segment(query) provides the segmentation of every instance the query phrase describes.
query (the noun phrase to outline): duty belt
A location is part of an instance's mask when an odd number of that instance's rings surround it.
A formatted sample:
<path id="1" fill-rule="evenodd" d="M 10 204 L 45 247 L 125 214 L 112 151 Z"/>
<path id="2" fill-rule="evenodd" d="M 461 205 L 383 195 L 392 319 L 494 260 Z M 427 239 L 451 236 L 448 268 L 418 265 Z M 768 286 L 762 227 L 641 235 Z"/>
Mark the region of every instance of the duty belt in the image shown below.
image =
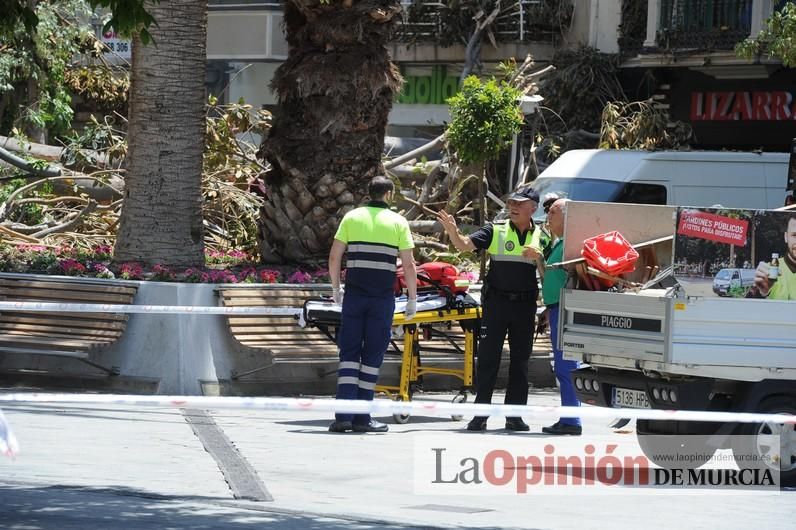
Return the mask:
<path id="1" fill-rule="evenodd" d="M 538 297 L 538 291 L 507 291 L 495 288 L 486 284 L 482 290 L 489 294 L 495 294 L 510 301 L 536 301 Z"/>

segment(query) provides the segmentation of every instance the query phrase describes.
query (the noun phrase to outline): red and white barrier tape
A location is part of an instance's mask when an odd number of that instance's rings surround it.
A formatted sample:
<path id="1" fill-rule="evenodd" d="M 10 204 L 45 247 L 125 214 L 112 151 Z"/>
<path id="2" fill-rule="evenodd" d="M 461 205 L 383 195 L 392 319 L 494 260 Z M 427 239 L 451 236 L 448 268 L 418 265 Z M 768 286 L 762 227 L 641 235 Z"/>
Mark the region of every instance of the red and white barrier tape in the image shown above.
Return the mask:
<path id="1" fill-rule="evenodd" d="M 117 313 L 140 314 L 199 314 L 204 315 L 219 314 L 223 315 L 236 314 L 263 315 L 275 315 L 284 316 L 299 315 L 303 312 L 301 308 L 278 307 L 231 307 L 209 306 L 178 306 L 156 305 L 108 304 L 92 304 L 45 302 L 0 301 L 0 311 L 63 312 L 86 313 Z"/>
<path id="2" fill-rule="evenodd" d="M 8 422 L 3 414 L 2 410 L 0 410 L 0 454 L 12 457 L 19 452 L 19 446 L 15 436 L 14 435 Z"/>
<path id="3" fill-rule="evenodd" d="M 598 419 L 613 419 L 619 417 L 633 419 L 746 423 L 759 423 L 796 424 L 796 415 L 708 411 L 608 408 L 587 406 L 579 407 L 453 403 L 438 401 L 420 401 L 402 402 L 385 399 L 377 399 L 373 401 L 341 400 L 330 398 L 233 397 L 111 395 L 97 394 L 18 393 L 0 394 L 0 403 L 37 403 L 57 405 L 66 404 L 85 405 L 112 404 L 147 407 L 165 407 L 211 409 L 245 409 L 271 411 L 366 413 L 378 415 L 406 414 L 444 416 L 455 415 L 546 417 L 574 417 Z"/>

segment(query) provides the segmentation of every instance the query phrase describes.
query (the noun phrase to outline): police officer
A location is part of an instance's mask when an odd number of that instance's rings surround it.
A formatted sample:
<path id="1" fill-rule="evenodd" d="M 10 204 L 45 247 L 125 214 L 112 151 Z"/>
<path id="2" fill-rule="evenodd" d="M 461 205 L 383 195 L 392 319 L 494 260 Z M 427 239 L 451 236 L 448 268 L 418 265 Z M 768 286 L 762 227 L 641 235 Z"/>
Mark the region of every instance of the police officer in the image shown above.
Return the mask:
<path id="1" fill-rule="evenodd" d="M 532 221 L 532 216 L 538 207 L 539 195 L 533 188 L 526 187 L 513 193 L 506 202 L 510 220 L 485 225 L 468 237 L 459 234 L 454 216 L 441 210 L 436 216 L 459 251 L 486 250 L 490 256 L 490 265 L 482 289 L 482 304 L 483 308 L 482 333 L 478 346 L 477 389 L 476 403 L 491 403 L 502 354 L 505 338 L 508 332 L 510 355 L 509 376 L 505 399 L 506 404 L 527 404 L 528 390 L 528 363 L 531 352 L 538 291 L 535 261 L 522 255 L 525 245 L 544 245 Z M 506 429 L 517 431 L 529 431 L 528 425 L 519 417 L 508 417 L 505 424 Z M 486 431 L 487 417 L 477 416 L 467 424 L 467 429 L 473 431 Z"/>
<path id="2" fill-rule="evenodd" d="M 408 298 L 405 313 L 405 319 L 411 319 L 416 312 L 416 273 L 412 250 L 414 246 L 408 222 L 404 217 L 388 209 L 388 203 L 393 199 L 394 187 L 392 181 L 383 176 L 376 176 L 368 184 L 368 194 L 371 200 L 365 206 L 354 209 L 344 216 L 335 235 L 329 257 L 329 267 L 335 303 L 342 304 L 342 316 L 338 339 L 340 363 L 338 372 L 337 399 L 372 400 L 380 368 L 389 343 L 395 306 L 394 285 L 396 274 L 396 258 L 400 256 L 407 284 Z M 336 414 L 336 418 L 329 428 L 330 432 L 387 432 L 388 425 L 372 420 L 369 414 Z M 341 262 L 345 253 L 347 264 L 344 296 L 340 284 Z"/>

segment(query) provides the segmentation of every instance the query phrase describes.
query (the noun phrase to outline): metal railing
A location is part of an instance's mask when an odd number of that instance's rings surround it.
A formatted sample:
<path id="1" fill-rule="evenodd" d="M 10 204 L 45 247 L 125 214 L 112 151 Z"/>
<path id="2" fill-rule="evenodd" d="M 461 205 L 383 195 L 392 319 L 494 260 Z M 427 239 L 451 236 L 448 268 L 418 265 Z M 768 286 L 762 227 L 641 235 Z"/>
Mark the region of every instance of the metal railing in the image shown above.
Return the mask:
<path id="1" fill-rule="evenodd" d="M 547 40 L 568 28 L 573 12 L 571 0 L 503 0 L 501 12 L 496 19 L 493 28 L 493 33 L 497 42 L 521 42 Z M 451 28 L 446 26 L 455 16 L 454 11 L 457 7 L 450 7 L 448 3 L 437 0 L 402 0 L 403 8 L 403 22 L 396 35 L 396 40 L 404 42 L 412 41 L 419 42 L 436 42 L 440 40 L 440 36 L 450 32 Z M 469 22 L 460 19 L 457 23 L 465 24 Z"/>
<path id="2" fill-rule="evenodd" d="M 659 46 L 669 49 L 731 49 L 739 42 L 749 36 L 751 27 L 753 0 L 661 0 L 660 20 L 657 38 Z"/>

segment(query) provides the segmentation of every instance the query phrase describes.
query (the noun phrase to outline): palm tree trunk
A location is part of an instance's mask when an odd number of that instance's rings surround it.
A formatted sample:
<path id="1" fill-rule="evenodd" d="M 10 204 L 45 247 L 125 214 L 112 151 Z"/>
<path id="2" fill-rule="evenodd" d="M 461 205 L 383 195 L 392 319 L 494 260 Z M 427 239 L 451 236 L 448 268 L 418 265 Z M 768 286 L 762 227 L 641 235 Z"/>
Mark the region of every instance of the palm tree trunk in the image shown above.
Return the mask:
<path id="1" fill-rule="evenodd" d="M 172 0 L 147 6 L 157 23 L 150 28 L 155 44 L 143 45 L 137 37 L 133 44 L 129 116 L 127 171 L 125 179 L 125 194 L 115 251 L 116 262 L 138 261 L 147 264 L 161 263 L 175 266 L 204 265 L 201 181 L 205 126 L 204 100 L 205 95 L 207 0 Z"/>
<path id="2" fill-rule="evenodd" d="M 271 129 L 261 148 L 261 154 L 271 162 L 273 169 L 268 175 L 268 197 L 261 211 L 260 250 L 265 262 L 291 262 L 308 263 L 325 259 L 338 223 L 345 213 L 360 203 L 369 179 L 382 172 L 381 158 L 388 115 L 402 81 L 396 66 L 391 62 L 387 46 L 397 23 L 401 9 L 399 0 L 347 0 L 341 3 L 322 4 L 317 0 L 289 0 L 284 3 L 286 37 L 290 46 L 288 60 L 279 67 L 271 84 L 280 98 Z"/>

